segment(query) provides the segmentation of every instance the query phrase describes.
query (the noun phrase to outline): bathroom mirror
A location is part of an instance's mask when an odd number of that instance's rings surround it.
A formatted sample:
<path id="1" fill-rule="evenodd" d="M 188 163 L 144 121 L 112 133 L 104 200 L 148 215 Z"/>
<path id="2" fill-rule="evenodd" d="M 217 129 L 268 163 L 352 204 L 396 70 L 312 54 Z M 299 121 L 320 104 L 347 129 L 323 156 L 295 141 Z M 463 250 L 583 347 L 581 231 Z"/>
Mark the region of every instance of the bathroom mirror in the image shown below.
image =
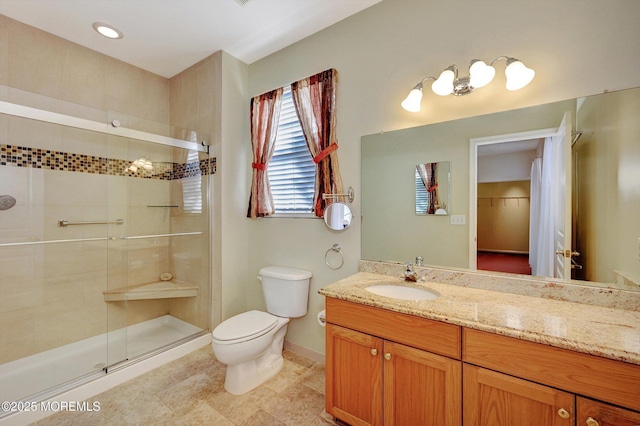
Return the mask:
<path id="1" fill-rule="evenodd" d="M 352 221 L 353 216 L 349 206 L 341 202 L 334 202 L 326 206 L 324 213 L 324 220 L 327 226 L 332 230 L 341 231 L 349 227 Z"/>
<path id="2" fill-rule="evenodd" d="M 640 121 L 640 87 L 625 90 L 480 116 L 364 136 L 361 143 L 362 211 L 362 259 L 406 262 L 423 255 L 425 264 L 469 269 L 471 259 L 469 219 L 470 203 L 479 203 L 478 199 L 470 201 L 470 139 L 489 137 L 558 127 L 565 112 L 572 112 L 574 132 L 572 150 L 572 174 L 573 249 L 582 253 L 575 259 L 583 269 L 573 269 L 572 278 L 639 291 L 640 263 L 638 259 L 638 239 L 640 235 L 640 222 L 636 219 L 640 211 Z M 451 186 L 455 187 L 447 212 L 458 221 L 426 221 L 411 208 L 415 201 L 415 182 L 407 183 L 408 170 L 415 170 L 416 158 L 445 158 L 451 162 Z M 506 168 L 509 161 L 495 162 L 495 170 Z M 493 204 L 496 209 L 516 200 L 502 200 Z M 496 225 L 509 231 L 510 224 L 504 220 Z"/>
<path id="3" fill-rule="evenodd" d="M 415 215 L 448 215 L 448 210 L 450 207 L 450 161 L 442 161 L 444 162 L 422 163 L 415 166 Z"/>

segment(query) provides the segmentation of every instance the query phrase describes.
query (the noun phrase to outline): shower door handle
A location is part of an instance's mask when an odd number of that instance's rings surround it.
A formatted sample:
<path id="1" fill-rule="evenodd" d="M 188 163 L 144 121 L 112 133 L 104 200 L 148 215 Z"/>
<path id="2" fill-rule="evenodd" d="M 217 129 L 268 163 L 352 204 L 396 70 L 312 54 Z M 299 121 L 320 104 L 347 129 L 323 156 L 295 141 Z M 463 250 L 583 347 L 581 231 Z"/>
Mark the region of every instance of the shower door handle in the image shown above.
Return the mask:
<path id="1" fill-rule="evenodd" d="M 111 224 L 122 225 L 125 221 L 122 219 L 115 219 L 117 220 L 95 221 L 77 221 L 59 220 L 57 224 L 61 227 L 76 225 L 84 225 L 107 224 Z"/>

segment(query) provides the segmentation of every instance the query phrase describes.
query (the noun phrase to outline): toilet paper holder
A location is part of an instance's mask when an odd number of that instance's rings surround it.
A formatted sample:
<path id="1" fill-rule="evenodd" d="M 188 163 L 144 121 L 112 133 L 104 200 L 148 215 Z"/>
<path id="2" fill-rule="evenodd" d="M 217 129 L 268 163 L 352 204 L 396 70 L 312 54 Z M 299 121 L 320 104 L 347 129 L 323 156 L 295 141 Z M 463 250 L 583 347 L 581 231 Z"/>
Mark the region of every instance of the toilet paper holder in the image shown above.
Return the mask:
<path id="1" fill-rule="evenodd" d="M 317 316 L 317 320 L 319 324 L 321 327 L 325 327 L 326 325 L 326 312 L 325 310 L 321 310 L 318 314 Z"/>

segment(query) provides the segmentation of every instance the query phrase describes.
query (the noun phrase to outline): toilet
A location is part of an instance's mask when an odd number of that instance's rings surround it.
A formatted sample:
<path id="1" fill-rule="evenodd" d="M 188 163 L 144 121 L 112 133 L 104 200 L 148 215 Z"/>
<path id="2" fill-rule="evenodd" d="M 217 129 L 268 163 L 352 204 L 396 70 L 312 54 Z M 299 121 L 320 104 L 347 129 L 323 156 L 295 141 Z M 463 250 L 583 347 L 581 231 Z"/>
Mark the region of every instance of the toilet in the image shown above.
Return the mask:
<path id="1" fill-rule="evenodd" d="M 284 340 L 289 319 L 306 315 L 311 272 L 292 268 L 277 266 L 266 266 L 259 271 L 267 312 L 253 310 L 231 317 L 220 324 L 212 331 L 212 346 L 215 357 L 222 363 L 227 365 L 226 375 L 224 387 L 230 394 L 241 395 L 255 388 L 277 374 L 282 368 L 284 362 L 282 354 Z"/>

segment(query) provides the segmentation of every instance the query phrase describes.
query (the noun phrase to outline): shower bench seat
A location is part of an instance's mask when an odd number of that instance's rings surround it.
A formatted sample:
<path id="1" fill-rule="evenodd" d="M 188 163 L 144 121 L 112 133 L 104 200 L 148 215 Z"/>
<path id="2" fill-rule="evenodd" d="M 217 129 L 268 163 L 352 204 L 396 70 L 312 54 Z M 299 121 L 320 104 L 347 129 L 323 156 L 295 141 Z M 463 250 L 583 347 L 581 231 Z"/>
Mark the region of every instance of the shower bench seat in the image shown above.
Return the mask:
<path id="1" fill-rule="evenodd" d="M 196 297 L 198 294 L 198 287 L 177 281 L 158 281 L 139 285 L 119 288 L 103 292 L 105 302 L 132 300 L 137 300 L 160 299 L 173 298 Z"/>

